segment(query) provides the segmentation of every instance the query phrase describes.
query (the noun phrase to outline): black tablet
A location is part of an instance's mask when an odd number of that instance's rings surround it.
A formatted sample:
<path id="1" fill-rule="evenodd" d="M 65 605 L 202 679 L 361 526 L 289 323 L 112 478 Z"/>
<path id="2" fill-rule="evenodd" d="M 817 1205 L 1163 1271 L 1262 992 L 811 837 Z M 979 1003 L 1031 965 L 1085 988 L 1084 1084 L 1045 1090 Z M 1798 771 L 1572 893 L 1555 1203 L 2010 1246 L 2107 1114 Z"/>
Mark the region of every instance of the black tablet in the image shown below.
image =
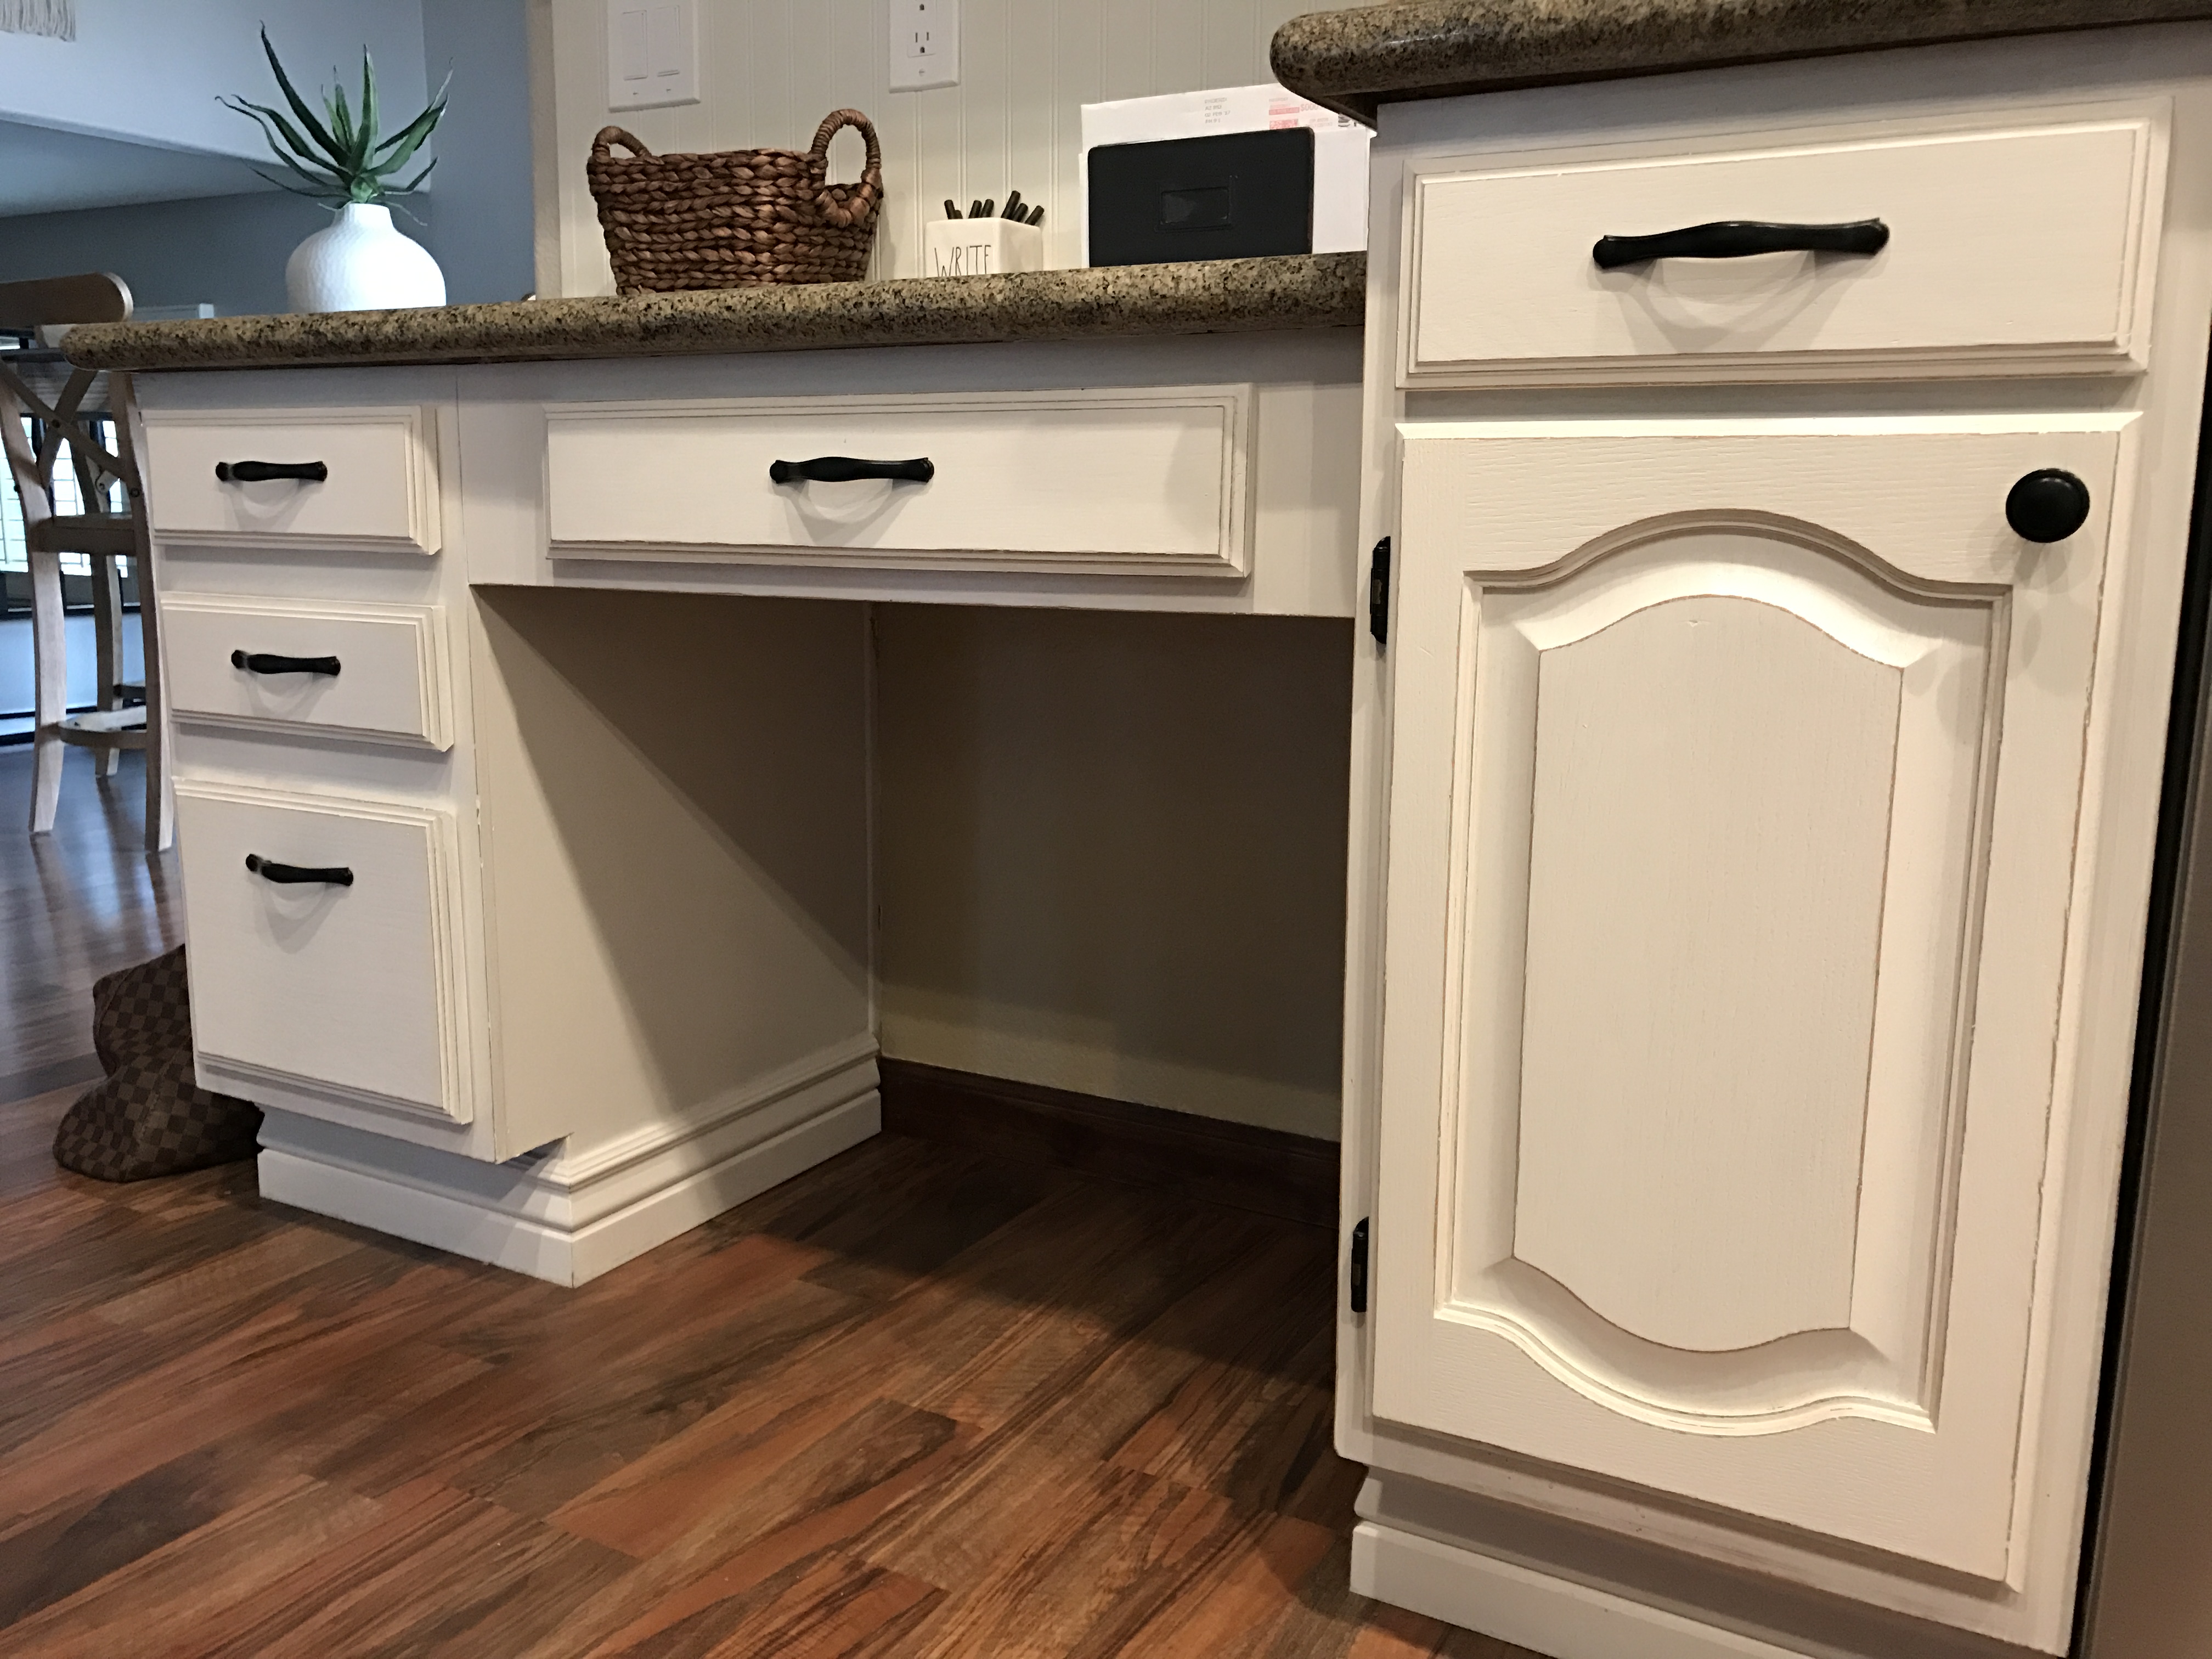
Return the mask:
<path id="1" fill-rule="evenodd" d="M 1314 134 L 1301 126 L 1093 148 L 1088 161 L 1089 260 L 1095 266 L 1310 252 L 1314 182 Z"/>

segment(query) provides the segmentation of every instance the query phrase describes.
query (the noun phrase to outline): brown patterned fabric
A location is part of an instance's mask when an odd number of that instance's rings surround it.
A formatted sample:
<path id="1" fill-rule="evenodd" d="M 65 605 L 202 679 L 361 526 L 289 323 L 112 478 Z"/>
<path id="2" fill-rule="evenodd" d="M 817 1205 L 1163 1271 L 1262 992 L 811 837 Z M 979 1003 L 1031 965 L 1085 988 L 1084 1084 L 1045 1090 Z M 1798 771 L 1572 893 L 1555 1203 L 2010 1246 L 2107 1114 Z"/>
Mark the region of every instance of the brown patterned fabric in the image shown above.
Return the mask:
<path id="1" fill-rule="evenodd" d="M 105 976 L 93 987 L 94 1049 L 108 1077 L 75 1102 L 58 1127 L 53 1149 L 58 1164 L 77 1173 L 107 1181 L 125 1182 L 173 1174 L 252 1156 L 262 1115 L 251 1103 L 200 1089 L 195 1080 L 184 946 L 165 955 Z"/>

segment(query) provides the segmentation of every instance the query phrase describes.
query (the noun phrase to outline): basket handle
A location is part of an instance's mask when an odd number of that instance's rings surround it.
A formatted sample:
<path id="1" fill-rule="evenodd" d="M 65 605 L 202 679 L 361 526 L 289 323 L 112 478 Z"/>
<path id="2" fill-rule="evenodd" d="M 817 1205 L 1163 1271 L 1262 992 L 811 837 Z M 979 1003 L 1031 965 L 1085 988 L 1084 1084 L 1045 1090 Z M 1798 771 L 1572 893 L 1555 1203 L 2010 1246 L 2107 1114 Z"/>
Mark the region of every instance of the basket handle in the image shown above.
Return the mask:
<path id="1" fill-rule="evenodd" d="M 809 152 L 817 176 L 825 179 L 817 198 L 817 206 L 835 222 L 868 223 L 882 195 L 882 159 L 878 133 L 866 116 L 856 110 L 848 108 L 834 111 L 822 121 Z M 864 140 L 866 155 L 861 177 L 852 185 L 835 185 L 826 182 L 826 159 L 829 144 L 836 133 L 848 126 L 859 130 Z"/>
<path id="2" fill-rule="evenodd" d="M 593 141 L 591 154 L 596 159 L 610 159 L 612 146 L 619 145 L 629 150 L 634 157 L 650 159 L 653 154 L 646 144 L 625 130 L 612 125 L 599 130 Z"/>
<path id="3" fill-rule="evenodd" d="M 849 126 L 860 131 L 866 151 L 862 183 L 868 174 L 880 174 L 882 160 L 878 136 L 867 116 L 858 111 L 848 108 L 834 111 L 820 124 L 809 153 L 813 161 L 826 170 L 826 158 L 829 143 L 837 132 Z"/>

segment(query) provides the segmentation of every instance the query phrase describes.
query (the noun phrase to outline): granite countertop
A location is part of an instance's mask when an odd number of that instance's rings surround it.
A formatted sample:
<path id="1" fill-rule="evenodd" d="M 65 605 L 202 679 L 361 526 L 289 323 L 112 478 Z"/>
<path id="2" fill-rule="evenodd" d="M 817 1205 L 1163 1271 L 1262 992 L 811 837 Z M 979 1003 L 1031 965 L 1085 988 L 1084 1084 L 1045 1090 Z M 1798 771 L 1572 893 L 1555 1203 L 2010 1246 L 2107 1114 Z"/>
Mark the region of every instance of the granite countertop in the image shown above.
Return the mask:
<path id="1" fill-rule="evenodd" d="M 1277 78 L 1292 92 L 1371 124 L 1379 104 L 1540 84 L 1591 80 L 1902 46 L 2115 25 L 2212 18 L 2212 0 L 1402 0 L 1390 3 L 1295 16 L 1273 37 L 1272 62 Z"/>
<path id="2" fill-rule="evenodd" d="M 842 347 L 1055 340 L 1358 325 L 1364 319 L 1365 254 L 1350 252 L 959 277 L 801 285 L 392 310 L 78 325 L 63 342 L 67 357 L 83 367 L 136 370 L 507 362 L 775 351 Z"/>

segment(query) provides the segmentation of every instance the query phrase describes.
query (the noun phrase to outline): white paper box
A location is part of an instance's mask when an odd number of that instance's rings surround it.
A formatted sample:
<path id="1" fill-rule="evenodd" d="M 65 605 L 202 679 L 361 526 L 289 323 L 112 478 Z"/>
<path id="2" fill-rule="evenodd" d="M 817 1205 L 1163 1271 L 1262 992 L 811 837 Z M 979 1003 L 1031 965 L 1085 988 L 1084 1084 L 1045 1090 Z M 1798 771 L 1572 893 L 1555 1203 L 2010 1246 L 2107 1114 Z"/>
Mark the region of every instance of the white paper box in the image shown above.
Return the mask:
<path id="1" fill-rule="evenodd" d="M 1042 270 L 1044 263 L 1043 233 L 1041 227 L 1021 224 L 1000 216 L 925 221 L 925 275 L 928 276 L 988 275 Z"/>
<path id="2" fill-rule="evenodd" d="M 1088 155 L 1092 147 L 1304 125 L 1315 131 L 1315 167 L 1311 250 L 1316 252 L 1364 250 L 1366 240 L 1370 131 L 1349 118 L 1297 97 L 1274 82 L 1258 85 L 1082 105 L 1079 177 L 1085 264 L 1088 265 Z"/>

